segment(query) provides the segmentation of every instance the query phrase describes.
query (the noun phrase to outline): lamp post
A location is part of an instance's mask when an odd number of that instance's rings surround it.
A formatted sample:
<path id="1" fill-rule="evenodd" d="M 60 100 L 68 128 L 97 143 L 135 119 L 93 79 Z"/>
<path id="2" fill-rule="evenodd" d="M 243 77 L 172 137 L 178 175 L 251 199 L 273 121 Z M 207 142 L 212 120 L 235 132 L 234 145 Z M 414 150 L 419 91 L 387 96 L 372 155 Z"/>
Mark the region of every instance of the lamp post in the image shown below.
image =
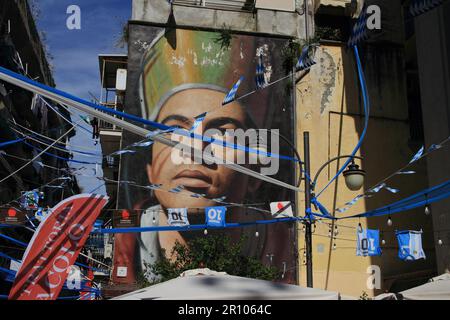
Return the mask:
<path id="1" fill-rule="evenodd" d="M 343 172 L 347 186 L 350 190 L 355 191 L 361 188 L 364 182 L 365 171 L 360 169 L 358 165 L 355 164 L 354 159 L 356 158 L 362 160 L 363 158 L 358 156 L 344 155 L 333 158 L 322 165 L 317 172 L 313 180 L 310 180 L 310 155 L 309 136 L 309 132 L 304 132 L 304 161 L 305 183 L 305 212 L 308 213 L 304 223 L 305 223 L 305 234 L 306 256 L 307 287 L 313 287 L 312 249 L 312 217 L 310 213 L 311 207 L 311 197 L 314 196 L 314 192 L 318 177 L 325 167 L 326 167 L 332 162 L 344 158 L 352 158 L 352 163 L 349 165 L 347 170 Z"/>

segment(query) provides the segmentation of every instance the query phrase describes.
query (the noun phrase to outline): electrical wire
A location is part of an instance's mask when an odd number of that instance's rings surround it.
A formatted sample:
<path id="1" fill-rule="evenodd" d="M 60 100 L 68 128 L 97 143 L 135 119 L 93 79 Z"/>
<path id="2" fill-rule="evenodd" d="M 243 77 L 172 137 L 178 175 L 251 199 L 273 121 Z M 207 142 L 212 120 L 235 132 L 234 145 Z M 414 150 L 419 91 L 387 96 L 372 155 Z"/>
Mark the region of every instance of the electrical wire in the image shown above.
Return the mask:
<path id="1" fill-rule="evenodd" d="M 357 196 L 357 197 L 361 196 L 362 197 L 366 196 L 370 194 L 370 190 L 372 190 L 376 187 L 387 181 L 393 177 L 399 174 L 410 166 L 417 161 L 427 156 L 431 153 L 437 150 L 439 150 L 442 148 L 436 148 L 438 149 L 434 149 L 430 150 L 430 149 L 426 152 L 414 162 L 410 162 L 393 173 L 384 178 L 367 189 L 369 190 Z M 439 146 L 444 147 L 448 145 L 446 144 L 450 141 L 450 137 L 448 137 L 438 144 Z M 336 212 L 345 206 L 342 206 L 334 210 Z M 352 201 L 350 200 L 345 203 Z"/>
<path id="2" fill-rule="evenodd" d="M 43 154 L 49 149 L 52 147 L 50 146 L 49 146 L 27 163 L 12 173 L 1 180 L 0 179 L 0 183 L 4 182 L 4 181 L 13 176 L 22 170 L 38 158 Z M 70 129 L 60 137 L 57 141 L 59 141 L 69 134 L 74 128 L 73 126 L 71 129 Z M 56 142 L 52 143 L 55 144 Z"/>

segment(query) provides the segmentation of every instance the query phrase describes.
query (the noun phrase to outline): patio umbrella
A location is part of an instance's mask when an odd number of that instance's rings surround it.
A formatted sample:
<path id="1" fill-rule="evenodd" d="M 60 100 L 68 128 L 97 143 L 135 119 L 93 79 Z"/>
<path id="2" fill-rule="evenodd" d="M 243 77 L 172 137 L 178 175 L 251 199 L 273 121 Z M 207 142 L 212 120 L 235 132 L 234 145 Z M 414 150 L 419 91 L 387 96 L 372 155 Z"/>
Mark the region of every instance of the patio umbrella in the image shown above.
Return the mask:
<path id="1" fill-rule="evenodd" d="M 120 296 L 114 298 L 111 300 L 232 300 L 337 300 L 340 298 L 339 293 L 317 289 L 300 287 L 300 286 L 277 283 L 273 282 L 229 275 L 224 273 L 220 273 L 206 269 L 196 269 L 183 273 L 180 277 Z"/>
<path id="2" fill-rule="evenodd" d="M 410 289 L 401 292 L 397 294 L 389 293 L 380 295 L 375 298 L 377 300 L 450 300 L 450 274 L 447 273 L 440 276 L 433 278 L 427 283 L 423 285 Z"/>

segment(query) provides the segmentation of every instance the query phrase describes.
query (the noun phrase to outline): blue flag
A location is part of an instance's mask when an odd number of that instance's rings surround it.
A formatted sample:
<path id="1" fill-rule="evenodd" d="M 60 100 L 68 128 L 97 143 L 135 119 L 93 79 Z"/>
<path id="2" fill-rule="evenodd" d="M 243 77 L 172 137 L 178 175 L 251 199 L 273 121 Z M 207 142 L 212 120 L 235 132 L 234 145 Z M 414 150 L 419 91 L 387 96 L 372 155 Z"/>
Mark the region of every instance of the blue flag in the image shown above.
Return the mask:
<path id="1" fill-rule="evenodd" d="M 347 45 L 350 47 L 352 47 L 367 39 L 368 37 L 367 19 L 368 17 L 366 12 L 366 8 L 365 5 L 362 9 L 361 13 L 354 25 L 352 29 L 352 32 L 348 40 Z"/>
<path id="2" fill-rule="evenodd" d="M 379 230 L 363 229 L 361 231 L 357 230 L 357 247 L 356 256 L 381 256 L 381 249 L 379 245 Z"/>
<path id="3" fill-rule="evenodd" d="M 207 226 L 218 227 L 224 227 L 226 224 L 226 216 L 225 218 L 226 212 L 226 207 L 206 207 L 205 210 L 206 222 Z"/>
<path id="4" fill-rule="evenodd" d="M 264 75 L 265 71 L 265 67 L 263 63 L 263 56 L 264 55 L 260 54 L 258 60 L 258 64 L 257 64 L 255 80 L 256 82 L 256 87 L 257 89 L 261 89 L 267 86 L 267 83 Z"/>
<path id="5" fill-rule="evenodd" d="M 433 9 L 442 4 L 443 4 L 444 0 L 412 0 L 410 5 L 409 10 L 412 16 L 415 17 L 425 13 Z"/>
<path id="6" fill-rule="evenodd" d="M 410 261 L 422 259 L 426 259 L 426 257 L 422 247 L 422 231 L 397 231 L 396 235 L 398 242 L 399 248 L 398 255 L 400 259 L 406 261 Z"/>
<path id="7" fill-rule="evenodd" d="M 239 87 L 241 83 L 244 79 L 244 76 L 241 76 L 240 78 L 232 88 L 225 98 L 223 102 L 222 101 L 222 105 L 226 105 L 226 104 L 230 103 L 235 100 L 235 97 Z"/>
<path id="8" fill-rule="evenodd" d="M 195 121 L 193 125 L 189 131 L 192 133 L 193 132 L 198 128 L 205 118 L 207 114 L 207 112 L 205 112 L 195 117 Z"/>
<path id="9" fill-rule="evenodd" d="M 422 146 L 420 150 L 416 153 L 409 163 L 412 163 L 416 161 L 420 158 L 422 157 L 424 150 L 424 146 Z"/>
<path id="10" fill-rule="evenodd" d="M 296 67 L 296 71 L 300 71 L 309 69 L 310 68 L 317 63 L 309 56 L 310 47 L 312 46 L 307 45 L 303 47 L 302 52 L 298 60 Z"/>

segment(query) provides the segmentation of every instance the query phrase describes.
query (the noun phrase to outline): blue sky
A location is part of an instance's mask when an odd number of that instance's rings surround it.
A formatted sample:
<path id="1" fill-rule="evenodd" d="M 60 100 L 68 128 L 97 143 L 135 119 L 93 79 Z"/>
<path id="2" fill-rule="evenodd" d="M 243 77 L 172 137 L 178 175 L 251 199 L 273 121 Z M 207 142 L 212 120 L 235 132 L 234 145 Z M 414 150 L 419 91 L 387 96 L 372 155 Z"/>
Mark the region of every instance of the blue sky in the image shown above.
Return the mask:
<path id="1" fill-rule="evenodd" d="M 100 79 L 98 59 L 98 54 L 111 53 L 126 53 L 126 48 L 120 48 L 116 46 L 117 40 L 120 36 L 124 25 L 131 17 L 131 0 L 34 0 L 39 10 L 39 14 L 37 18 L 37 26 L 40 31 L 45 32 L 46 38 L 45 42 L 49 52 L 53 58 L 50 62 L 53 67 L 53 74 L 57 88 L 91 101 L 90 91 L 97 99 L 100 95 Z M 96 193 L 106 193 L 105 189 L 100 180 L 93 176 L 95 165 L 77 164 L 71 164 L 73 168 L 87 167 L 79 172 L 86 176 L 78 176 L 77 180 L 83 192 L 88 192 L 100 186 Z M 83 130 L 77 130 L 77 135 L 69 142 L 74 146 L 80 146 L 92 148 L 92 152 L 101 153 L 100 144 L 95 146 L 91 136 Z M 81 30 L 69 30 L 65 24 L 70 15 L 66 13 L 69 5 L 78 5 L 81 10 Z M 74 154 L 74 160 L 89 162 L 97 162 L 101 164 L 101 157 L 88 157 Z M 102 175 L 100 164 L 96 175 Z M 71 120 L 76 121 L 81 120 L 75 115 Z"/>

